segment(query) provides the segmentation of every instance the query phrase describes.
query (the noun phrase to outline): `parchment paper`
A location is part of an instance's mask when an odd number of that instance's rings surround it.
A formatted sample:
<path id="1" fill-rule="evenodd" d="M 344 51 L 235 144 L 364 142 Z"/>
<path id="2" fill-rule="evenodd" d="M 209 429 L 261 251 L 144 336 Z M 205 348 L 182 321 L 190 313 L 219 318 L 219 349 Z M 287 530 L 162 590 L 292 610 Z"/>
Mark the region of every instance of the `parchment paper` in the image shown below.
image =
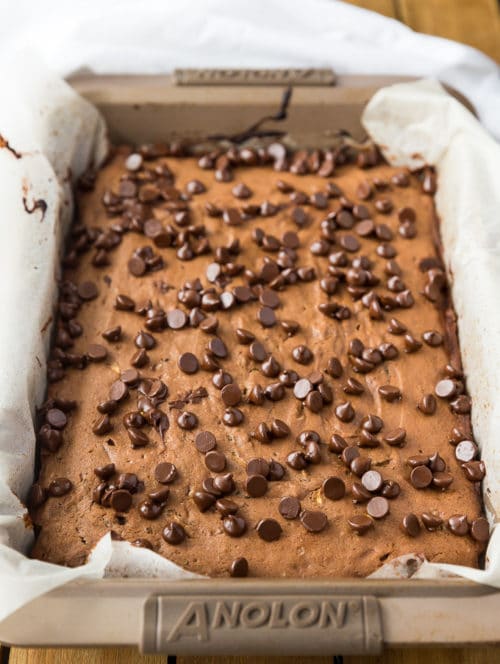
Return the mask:
<path id="1" fill-rule="evenodd" d="M 4 137 L 0 153 L 0 310 L 3 321 L 0 330 L 0 584 L 0 620 L 33 598 L 71 580 L 81 578 L 100 578 L 106 575 L 155 576 L 170 579 L 199 578 L 150 551 L 135 548 L 124 542 L 112 542 L 109 534 L 100 540 L 86 565 L 72 569 L 25 558 L 33 536 L 25 521 L 25 511 L 17 496 L 25 497 L 33 478 L 35 439 L 33 425 L 34 407 L 42 402 L 45 389 L 45 365 L 55 291 L 55 279 L 61 242 L 72 214 L 71 185 L 90 164 L 99 164 L 106 151 L 105 127 L 97 111 L 75 94 L 65 83 L 31 67 L 29 71 L 12 72 L 0 85 L 6 102 L 0 105 L 0 134 Z M 386 157 L 394 164 L 417 166 L 423 161 L 437 166 L 440 186 L 436 201 L 442 222 L 446 261 L 450 269 L 469 390 L 474 400 L 473 423 L 488 469 L 485 485 L 485 500 L 492 525 L 496 520 L 500 490 L 496 432 L 500 430 L 500 312 L 494 305 L 500 282 L 500 228 L 498 216 L 500 197 L 494 181 L 500 171 L 500 149 L 474 118 L 432 81 L 389 87 L 375 95 L 364 115 L 364 124 L 377 142 L 386 147 Z M 488 551 L 487 571 L 425 563 L 410 554 L 377 571 L 376 577 L 416 576 L 440 576 L 453 573 L 500 587 L 500 542 L 495 529 Z M 29 211 L 38 199 L 46 202 L 46 210 Z"/>

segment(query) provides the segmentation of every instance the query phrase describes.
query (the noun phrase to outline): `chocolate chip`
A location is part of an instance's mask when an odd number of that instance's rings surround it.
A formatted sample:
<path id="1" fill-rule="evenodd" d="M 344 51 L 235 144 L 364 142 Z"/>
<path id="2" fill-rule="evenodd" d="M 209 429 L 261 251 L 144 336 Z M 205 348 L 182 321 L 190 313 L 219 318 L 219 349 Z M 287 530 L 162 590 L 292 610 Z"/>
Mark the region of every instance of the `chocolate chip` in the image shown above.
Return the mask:
<path id="1" fill-rule="evenodd" d="M 147 267 L 145 262 L 140 256 L 134 255 L 129 259 L 128 264 L 128 268 L 130 273 L 134 276 L 138 277 L 143 276 L 146 272 Z"/>
<path id="2" fill-rule="evenodd" d="M 486 473 L 485 467 L 483 461 L 470 461 L 472 462 L 467 462 L 462 465 L 466 478 L 470 481 L 477 482 L 482 481 Z"/>
<path id="3" fill-rule="evenodd" d="M 303 365 L 309 364 L 313 358 L 313 354 L 307 346 L 303 345 L 299 345 L 292 350 L 292 356 L 295 360 L 297 362 Z"/>
<path id="4" fill-rule="evenodd" d="M 286 462 L 292 469 L 297 470 L 302 470 L 306 468 L 308 464 L 305 456 L 303 452 L 292 452 L 286 457 Z"/>
<path id="5" fill-rule="evenodd" d="M 135 352 L 131 359 L 131 365 L 137 368 L 141 368 L 145 366 L 149 361 L 149 357 L 144 349 L 140 349 Z"/>
<path id="6" fill-rule="evenodd" d="M 229 494 L 235 492 L 235 484 L 231 473 L 224 473 L 226 474 L 217 475 L 213 480 L 213 487 L 219 492 L 223 494 Z"/>
<path id="7" fill-rule="evenodd" d="M 215 504 L 216 498 L 214 495 L 205 491 L 195 491 L 193 495 L 193 500 L 196 505 L 201 513 L 206 511 Z"/>
<path id="8" fill-rule="evenodd" d="M 143 158 L 141 154 L 136 153 L 132 153 L 125 159 L 125 166 L 127 170 L 134 171 L 138 171 L 141 167 L 143 163 Z"/>
<path id="9" fill-rule="evenodd" d="M 225 469 L 226 465 L 226 457 L 221 451 L 212 450 L 205 454 L 205 464 L 210 471 L 215 472 L 221 472 Z"/>
<path id="10" fill-rule="evenodd" d="M 98 478 L 103 479 L 109 479 L 115 472 L 115 463 L 110 463 L 103 466 L 98 467 L 94 468 L 94 473 Z"/>
<path id="11" fill-rule="evenodd" d="M 461 394 L 463 395 L 458 396 L 455 400 L 450 403 L 450 407 L 453 412 L 457 414 L 461 414 L 462 415 L 470 413 L 471 407 L 471 401 L 469 396 Z"/>
<path id="12" fill-rule="evenodd" d="M 449 518 L 447 523 L 450 531 L 454 534 L 460 536 L 466 535 L 469 531 L 469 526 L 466 515 L 454 515 Z"/>
<path id="13" fill-rule="evenodd" d="M 213 433 L 206 431 L 202 431 L 197 434 L 195 441 L 195 445 L 198 451 L 205 454 L 215 449 L 217 445 L 216 439 Z"/>
<path id="14" fill-rule="evenodd" d="M 275 519 L 269 518 L 259 520 L 256 529 L 258 534 L 261 539 L 267 542 L 271 542 L 279 539 L 282 533 L 282 529 L 279 523 Z"/>
<path id="15" fill-rule="evenodd" d="M 341 454 L 343 450 L 347 448 L 347 443 L 343 437 L 337 434 L 332 434 L 329 443 L 329 450 L 334 453 Z"/>
<path id="16" fill-rule="evenodd" d="M 229 571 L 231 577 L 236 578 L 243 578 L 248 576 L 249 567 L 247 559 L 243 557 L 238 557 L 233 560 L 230 566 Z"/>
<path id="17" fill-rule="evenodd" d="M 48 424 L 55 429 L 59 430 L 64 429 L 67 424 L 67 416 L 63 411 L 58 408 L 52 408 L 47 411 L 45 418 Z"/>
<path id="18" fill-rule="evenodd" d="M 302 524 L 306 530 L 312 533 L 318 533 L 324 530 L 328 524 L 328 520 L 326 514 L 320 511 L 308 510 L 303 510 L 300 516 L 301 525 Z"/>
<path id="19" fill-rule="evenodd" d="M 489 525 L 487 519 L 483 517 L 478 517 L 472 521 L 470 528 L 470 533 L 472 538 L 479 542 L 487 542 L 489 538 L 490 534 L 489 529 Z"/>
<path id="20" fill-rule="evenodd" d="M 110 342 L 116 342 L 120 340 L 122 335 L 122 330 L 120 325 L 113 327 L 106 330 L 101 334 L 103 338 Z"/>
<path id="21" fill-rule="evenodd" d="M 294 387 L 293 393 L 296 398 L 301 400 L 306 398 L 309 393 L 313 388 L 313 386 L 307 378 L 302 379 L 298 380 Z"/>
<path id="22" fill-rule="evenodd" d="M 327 365 L 325 372 L 330 376 L 334 378 L 340 378 L 343 373 L 343 369 L 341 364 L 338 358 L 333 357 L 328 360 Z"/>
<path id="23" fill-rule="evenodd" d="M 154 337 L 145 331 L 140 331 L 136 336 L 134 340 L 135 345 L 140 349 L 151 350 L 156 344 Z"/>
<path id="24" fill-rule="evenodd" d="M 177 545 L 183 542 L 186 537 L 186 533 L 182 525 L 174 521 L 172 521 L 166 525 L 162 532 L 162 538 L 169 544 L 173 545 Z"/>
<path id="25" fill-rule="evenodd" d="M 72 482 L 68 478 L 60 477 L 62 478 L 57 478 L 51 481 L 48 487 L 48 495 L 52 497 L 61 497 L 67 494 L 72 490 L 73 486 Z"/>
<path id="26" fill-rule="evenodd" d="M 168 326 L 172 329 L 176 330 L 181 329 L 187 324 L 188 320 L 187 316 L 182 310 L 178 309 L 174 309 L 167 312 L 167 320 Z"/>
<path id="27" fill-rule="evenodd" d="M 111 492 L 110 502 L 110 506 L 117 512 L 125 512 L 129 510 L 132 505 L 132 497 L 129 491 L 122 489 L 118 489 Z"/>
<path id="28" fill-rule="evenodd" d="M 351 528 L 359 535 L 363 535 L 370 530 L 373 526 L 373 520 L 369 516 L 365 515 L 354 515 L 348 519 L 348 523 Z"/>
<path id="29" fill-rule="evenodd" d="M 245 483 L 245 487 L 248 494 L 252 497 L 260 497 L 264 495 L 267 491 L 268 484 L 265 476 L 258 474 L 253 474 L 248 476 Z"/>
<path id="30" fill-rule="evenodd" d="M 290 520 L 296 519 L 299 515 L 301 511 L 301 505 L 299 499 L 293 496 L 287 496 L 282 498 L 279 504 L 278 508 L 280 513 L 283 518 Z"/>
<path id="31" fill-rule="evenodd" d="M 452 399 L 456 394 L 457 389 L 456 384 L 453 380 L 449 379 L 442 379 L 436 384 L 435 389 L 435 394 L 439 397 L 445 399 Z"/>
<path id="32" fill-rule="evenodd" d="M 231 426 L 231 427 L 240 425 L 243 421 L 244 417 L 243 413 L 240 409 L 233 407 L 227 407 L 223 415 L 223 421 L 226 426 Z"/>
<path id="33" fill-rule="evenodd" d="M 383 438 L 389 445 L 394 446 L 400 446 L 404 444 L 406 439 L 406 430 L 402 428 L 397 428 L 386 433 Z"/>
<path id="34" fill-rule="evenodd" d="M 433 477 L 431 470 L 427 466 L 419 465 L 414 468 L 411 472 L 410 477 L 410 481 L 414 488 L 419 489 L 423 489 L 427 487 L 432 483 Z"/>
<path id="35" fill-rule="evenodd" d="M 335 414 L 338 419 L 345 423 L 349 422 L 353 420 L 355 416 L 355 411 L 351 404 L 348 400 L 347 402 L 339 403 L 335 409 Z"/>
<path id="36" fill-rule="evenodd" d="M 391 318 L 388 325 L 387 330 L 392 334 L 397 334 L 395 335 L 404 334 L 407 330 L 407 326 L 396 318 Z"/>
<path id="37" fill-rule="evenodd" d="M 236 335 L 239 343 L 244 344 L 242 345 L 247 345 L 251 343 L 255 340 L 255 335 L 251 332 L 242 328 L 236 328 Z"/>
<path id="38" fill-rule="evenodd" d="M 382 486 L 383 481 L 382 477 L 378 471 L 374 470 L 369 470 L 363 474 L 361 478 L 361 482 L 365 489 L 371 492 L 376 492 L 380 490 Z"/>
<path id="39" fill-rule="evenodd" d="M 436 347 L 442 345 L 443 341 L 443 336 L 439 332 L 432 330 L 423 333 L 422 336 L 423 339 L 426 344 L 432 347 Z"/>
<path id="40" fill-rule="evenodd" d="M 96 298 L 99 294 L 96 284 L 87 280 L 86 282 L 81 283 L 78 287 L 77 291 L 80 298 L 85 301 L 89 301 Z"/>
<path id="41" fill-rule="evenodd" d="M 131 442 L 131 443 L 134 448 L 138 447 L 142 447 L 146 446 L 149 442 L 149 438 L 146 433 L 134 427 L 127 428 L 127 433 Z"/>
<path id="42" fill-rule="evenodd" d="M 110 388 L 109 393 L 109 398 L 114 401 L 119 402 L 123 400 L 128 396 L 129 392 L 127 385 L 121 380 L 116 380 L 118 381 L 113 382 Z"/>
<path id="43" fill-rule="evenodd" d="M 388 402 L 392 403 L 393 402 L 401 399 L 401 393 L 400 389 L 394 386 L 388 385 L 383 385 L 378 388 L 378 391 L 382 398 Z"/>
<path id="44" fill-rule="evenodd" d="M 209 341 L 208 348 L 209 352 L 213 354 L 215 357 L 223 359 L 227 357 L 228 353 L 227 349 L 223 341 L 219 337 L 215 337 Z"/>
<path id="45" fill-rule="evenodd" d="M 453 477 L 450 473 L 446 472 L 435 472 L 433 476 L 432 485 L 438 488 L 445 489 L 450 486 L 453 481 Z"/>
<path id="46" fill-rule="evenodd" d="M 241 390 L 236 383 L 231 383 L 223 387 L 221 391 L 222 400 L 226 406 L 236 406 L 240 403 L 241 399 Z"/>
<path id="47" fill-rule="evenodd" d="M 222 521 L 222 525 L 224 530 L 229 536 L 234 537 L 241 537 L 246 531 L 247 527 L 246 522 L 243 517 L 235 515 L 229 515 L 224 517 Z"/>
<path id="48" fill-rule="evenodd" d="M 178 362 L 179 367 L 184 373 L 189 374 L 193 374 L 197 372 L 199 368 L 199 364 L 198 360 L 195 355 L 189 352 L 185 352 L 179 357 Z"/>
<path id="49" fill-rule="evenodd" d="M 455 455 L 456 459 L 460 462 L 465 463 L 472 461 L 476 456 L 478 452 L 478 448 L 472 441 L 468 440 L 463 440 L 456 445 L 455 451 Z"/>
<path id="50" fill-rule="evenodd" d="M 338 500 L 342 499 L 345 495 L 345 485 L 344 481 L 340 478 L 331 476 L 325 479 L 323 482 L 322 486 L 325 497 L 331 500 Z"/>
<path id="51" fill-rule="evenodd" d="M 419 535 L 421 528 L 420 523 L 417 516 L 412 513 L 407 513 L 403 518 L 401 523 L 401 527 L 404 533 L 411 537 L 415 537 Z"/>
<path id="52" fill-rule="evenodd" d="M 358 240 L 355 236 L 349 234 L 345 234 L 339 239 L 339 243 L 341 247 L 345 250 L 349 252 L 357 252 L 360 248 L 360 244 Z"/>
<path id="53" fill-rule="evenodd" d="M 367 505 L 367 512 L 369 516 L 376 519 L 380 519 L 385 517 L 389 513 L 390 509 L 388 500 L 382 496 L 377 496 L 370 499 Z"/>
<path id="54" fill-rule="evenodd" d="M 100 362 L 105 360 L 107 356 L 107 351 L 105 347 L 101 345 L 97 344 L 89 344 L 86 355 L 91 361 L 96 362 Z"/>
<path id="55" fill-rule="evenodd" d="M 167 462 L 162 462 L 157 465 L 155 469 L 154 474 L 156 481 L 162 484 L 168 484 L 172 483 L 176 479 L 178 475 L 176 467 L 173 463 Z"/>
<path id="56" fill-rule="evenodd" d="M 165 505 L 150 499 L 145 499 L 139 503 L 138 508 L 139 513 L 144 519 L 151 520 L 157 519 L 162 513 Z"/>
<path id="57" fill-rule="evenodd" d="M 138 384 L 140 379 L 140 373 L 135 369 L 128 369 L 121 372 L 120 377 L 121 382 L 125 384 L 128 387 L 136 388 Z M 113 397 L 114 400 L 119 401 L 116 397 Z"/>
<path id="58" fill-rule="evenodd" d="M 112 430 L 112 425 L 109 417 L 106 413 L 105 415 L 94 422 L 92 429 L 93 433 L 97 435 L 104 435 Z"/>
<path id="59" fill-rule="evenodd" d="M 191 430 L 195 428 L 198 424 L 198 420 L 197 416 L 193 413 L 188 411 L 184 411 L 178 416 L 177 421 L 178 426 L 182 429 Z"/>
<path id="60" fill-rule="evenodd" d="M 432 415 L 436 412 L 437 405 L 435 397 L 431 394 L 427 394 L 422 396 L 421 400 L 418 402 L 417 407 L 423 414 L 428 415 Z"/>
<path id="61" fill-rule="evenodd" d="M 404 337 L 404 344 L 405 348 L 404 349 L 406 353 L 412 353 L 418 351 L 422 347 L 422 343 L 410 334 L 408 332 Z"/>
<path id="62" fill-rule="evenodd" d="M 431 513 L 422 513 L 421 518 L 423 524 L 428 531 L 433 531 L 438 529 L 443 523 L 443 519 L 438 516 Z"/>

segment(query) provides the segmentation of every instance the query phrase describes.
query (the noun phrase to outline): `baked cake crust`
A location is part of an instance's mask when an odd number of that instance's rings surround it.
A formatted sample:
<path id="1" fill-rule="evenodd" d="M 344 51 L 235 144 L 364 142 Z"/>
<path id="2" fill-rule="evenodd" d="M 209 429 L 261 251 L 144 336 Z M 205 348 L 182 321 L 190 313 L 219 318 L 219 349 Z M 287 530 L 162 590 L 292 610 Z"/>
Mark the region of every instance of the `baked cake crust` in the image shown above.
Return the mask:
<path id="1" fill-rule="evenodd" d="M 73 566 L 81 563 L 105 532 L 147 546 L 188 570 L 211 576 L 247 573 L 239 558 L 246 558 L 251 576 L 365 576 L 397 556 L 408 553 L 424 554 L 429 561 L 477 566 L 485 537 L 478 483 L 484 471 L 471 448 L 458 442 L 471 440 L 469 406 L 461 376 L 455 326 L 436 246 L 433 173 L 410 174 L 375 160 L 336 166 L 334 173 L 317 174 L 312 155 L 293 157 L 291 170 L 279 173 L 271 163 L 254 165 L 258 153 L 233 169 L 231 158 L 224 162 L 191 157 L 161 156 L 120 148 L 97 176 L 93 188 L 78 195 L 79 214 L 66 261 L 56 342 L 49 368 L 48 403 L 42 408 L 41 471 L 31 495 L 31 515 L 39 529 L 32 555 L 43 560 Z M 214 504 L 204 479 L 231 473 L 235 490 L 224 497 L 237 505 L 235 518 L 231 504 Z M 163 381 L 138 387 L 131 357 L 155 338 L 145 365 L 137 368 L 140 378 Z M 250 481 L 247 462 L 262 458 L 283 465 L 284 478 L 272 481 L 263 477 L 268 469 L 254 461 Z M 206 457 L 194 444 L 200 431 L 214 434 L 217 448 Z M 124 397 L 110 416 L 110 431 L 96 407 L 112 397 Z M 189 307 L 200 300 L 205 311 L 205 332 Z M 259 351 L 240 330 L 250 331 L 266 350 L 264 365 Z M 151 427 L 150 407 L 167 414 L 169 428 L 164 417 Z M 195 279 L 216 292 L 203 298 L 196 291 Z M 191 311 L 191 323 L 173 330 L 184 318 L 173 310 Z M 211 448 L 211 436 L 198 438 L 198 447 Z M 140 409 L 149 422 L 130 414 L 126 428 L 123 417 Z M 279 375 L 283 369 L 309 380 L 294 384 L 293 374 Z M 119 339 L 102 334 L 120 325 Z M 343 436 L 350 450 L 341 457 L 343 442 L 331 435 Z M 146 327 L 148 301 L 152 303 L 150 330 Z M 234 385 L 221 391 L 212 380 L 220 385 L 232 379 Z M 205 369 L 217 363 L 223 373 Z M 63 305 L 76 301 L 74 312 Z M 240 264 L 253 273 L 237 272 Z M 347 464 L 359 452 L 361 460 Z"/>

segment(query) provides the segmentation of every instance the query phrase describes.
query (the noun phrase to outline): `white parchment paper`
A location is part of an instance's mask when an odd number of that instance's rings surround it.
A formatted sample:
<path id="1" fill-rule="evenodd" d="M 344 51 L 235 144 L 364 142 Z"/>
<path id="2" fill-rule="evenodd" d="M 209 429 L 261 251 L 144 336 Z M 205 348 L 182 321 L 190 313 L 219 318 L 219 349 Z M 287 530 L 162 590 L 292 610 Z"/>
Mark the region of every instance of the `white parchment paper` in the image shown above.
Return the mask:
<path id="1" fill-rule="evenodd" d="M 42 402 L 45 388 L 45 366 L 60 246 L 72 213 L 71 185 L 89 165 L 99 163 L 106 151 L 105 127 L 97 111 L 73 92 L 63 81 L 33 69 L 13 72 L 0 85 L 7 104 L 0 104 L 0 189 L 0 314 L 2 318 L 0 345 L 0 583 L 0 620 L 33 598 L 71 580 L 109 576 L 153 576 L 171 579 L 200 578 L 150 551 L 135 548 L 124 542 L 112 542 L 109 534 L 100 540 L 86 565 L 72 569 L 25 558 L 33 536 L 25 524 L 25 510 L 17 496 L 24 497 L 32 481 L 35 440 L 33 425 L 34 407 Z M 442 222 L 445 257 L 453 277 L 452 285 L 469 388 L 474 401 L 473 424 L 489 471 L 485 483 L 485 499 L 491 524 L 495 523 L 500 498 L 499 465 L 496 436 L 500 422 L 500 310 L 494 306 L 500 287 L 500 228 L 498 217 L 500 197 L 494 181 L 500 171 L 500 149 L 472 116 L 432 81 L 386 87 L 371 100 L 363 118 L 366 127 L 376 141 L 386 147 L 386 157 L 394 164 L 417 166 L 413 155 L 418 154 L 438 169 L 440 186 L 436 201 Z M 421 564 L 414 577 L 432 577 L 453 573 L 500 587 L 500 544 L 496 528 L 488 550 L 488 568 L 484 571 L 447 565 Z M 379 577 L 407 576 L 407 560 L 422 562 L 415 556 L 407 556 L 375 573 Z M 31 213 L 24 208 L 23 197 L 29 210 L 41 198 L 48 204 L 44 215 L 39 208 Z"/>

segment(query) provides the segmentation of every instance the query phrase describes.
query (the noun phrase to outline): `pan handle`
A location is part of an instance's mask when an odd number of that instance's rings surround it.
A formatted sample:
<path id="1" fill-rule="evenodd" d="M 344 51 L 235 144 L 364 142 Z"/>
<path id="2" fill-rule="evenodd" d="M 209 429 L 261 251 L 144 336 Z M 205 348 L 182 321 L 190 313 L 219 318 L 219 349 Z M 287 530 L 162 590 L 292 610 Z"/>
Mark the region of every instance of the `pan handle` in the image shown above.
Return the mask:
<path id="1" fill-rule="evenodd" d="M 183 86 L 294 86 L 332 86 L 336 84 L 336 74 L 331 68 L 293 68 L 271 69 L 241 69 L 223 68 L 219 69 L 203 68 L 174 69 L 174 80 L 176 85 Z"/>
<path id="2" fill-rule="evenodd" d="M 248 586 L 231 587 L 230 583 L 221 582 L 213 593 L 208 593 L 205 585 L 194 580 L 186 593 L 186 584 L 180 592 L 172 583 L 170 594 L 154 595 L 146 600 L 144 607 L 141 652 L 192 655 L 296 655 L 353 654 L 376 654 L 381 652 L 383 644 L 381 615 L 378 600 L 370 595 L 338 595 L 331 592 L 305 591 L 275 596 L 264 593 L 256 593 Z"/>

